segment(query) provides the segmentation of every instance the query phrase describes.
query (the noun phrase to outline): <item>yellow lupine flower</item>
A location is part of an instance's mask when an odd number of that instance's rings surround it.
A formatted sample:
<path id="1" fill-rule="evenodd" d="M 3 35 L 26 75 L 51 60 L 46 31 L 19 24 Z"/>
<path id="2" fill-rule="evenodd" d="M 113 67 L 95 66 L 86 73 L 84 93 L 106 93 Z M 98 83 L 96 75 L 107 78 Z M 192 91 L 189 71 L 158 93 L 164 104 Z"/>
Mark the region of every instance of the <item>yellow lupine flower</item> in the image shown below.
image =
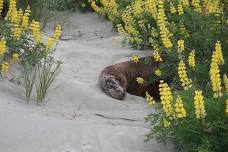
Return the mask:
<path id="1" fill-rule="evenodd" d="M 144 6 L 146 11 L 154 18 L 156 18 L 158 10 L 157 12 L 157 9 L 158 1 L 156 0 L 145 0 Z"/>
<path id="2" fill-rule="evenodd" d="M 185 118 L 186 116 L 186 112 L 184 108 L 182 100 L 180 96 L 178 96 L 176 100 L 175 107 L 175 114 L 177 118 Z"/>
<path id="3" fill-rule="evenodd" d="M 226 99 L 225 103 L 226 101 L 226 105 L 225 112 L 228 113 L 228 99 Z"/>
<path id="4" fill-rule="evenodd" d="M 133 11 L 135 15 L 140 15 L 143 11 L 141 4 L 142 6 L 142 0 L 135 0 L 135 1 L 133 5 Z"/>
<path id="5" fill-rule="evenodd" d="M 28 5 L 27 9 L 26 9 L 24 14 L 22 18 L 22 27 L 25 29 L 27 29 L 29 24 L 29 19 L 31 11 L 29 6 Z"/>
<path id="6" fill-rule="evenodd" d="M 131 6 L 128 6 L 124 11 L 121 16 L 122 19 L 126 26 L 127 25 L 132 25 L 130 24 L 134 23 L 134 19 L 132 15 L 133 10 L 132 10 Z"/>
<path id="7" fill-rule="evenodd" d="M 4 38 L 3 37 L 0 41 L 0 56 L 4 54 L 5 52 L 6 46 L 6 42 Z"/>
<path id="8" fill-rule="evenodd" d="M 143 84 L 144 83 L 144 79 L 140 77 L 137 77 L 136 80 L 138 84 Z"/>
<path id="9" fill-rule="evenodd" d="M 213 13 L 217 13 L 217 14 L 221 13 L 221 11 L 222 9 L 220 0 L 216 0 L 212 1 L 213 5 L 212 3 L 213 9 Z"/>
<path id="10" fill-rule="evenodd" d="M 171 90 L 167 83 L 164 83 L 163 79 L 162 81 L 161 79 L 159 86 L 159 91 L 162 107 L 163 105 L 163 110 L 167 117 L 171 116 L 173 112 L 173 109 L 171 103 L 173 99 L 171 92 Z"/>
<path id="11" fill-rule="evenodd" d="M 201 10 L 200 1 L 198 0 L 192 0 L 192 6 L 194 6 L 196 11 L 201 12 Z"/>
<path id="12" fill-rule="evenodd" d="M 154 71 L 155 75 L 157 76 L 161 76 L 162 74 L 161 70 L 159 69 L 158 69 Z"/>
<path id="13" fill-rule="evenodd" d="M 163 126 L 164 128 L 168 128 L 171 124 L 167 119 L 163 118 Z"/>
<path id="14" fill-rule="evenodd" d="M 101 4 L 105 7 L 108 7 L 109 1 L 110 0 L 100 0 Z"/>
<path id="15" fill-rule="evenodd" d="M 189 53 L 188 58 L 188 63 L 190 67 L 194 70 L 195 70 L 195 65 L 196 67 L 195 60 L 195 50 L 193 50 Z"/>
<path id="16" fill-rule="evenodd" d="M 46 47 L 47 49 L 51 49 L 53 46 L 55 42 L 55 39 L 51 37 L 49 37 L 47 41 Z"/>
<path id="17" fill-rule="evenodd" d="M 56 40 L 54 41 L 58 41 L 62 33 L 62 29 L 60 25 L 57 25 L 54 32 L 53 36 L 52 37 Z"/>
<path id="18" fill-rule="evenodd" d="M 213 3 L 211 1 L 207 0 L 208 1 L 204 1 L 205 12 L 206 14 L 207 15 L 213 12 Z"/>
<path id="19" fill-rule="evenodd" d="M 159 46 L 159 44 L 157 44 L 156 40 L 152 39 L 154 38 L 149 38 L 149 41 L 154 51 L 154 56 L 158 55 L 160 56 L 156 56 L 159 57 L 161 56 L 158 54 L 158 53 L 160 49 Z M 159 58 L 158 59 L 156 62 L 160 61 L 159 60 Z M 158 37 L 158 35 L 155 36 Z M 157 33 L 156 32 L 156 34 L 157 34 Z"/>
<path id="20" fill-rule="evenodd" d="M 19 40 L 21 36 L 22 32 L 22 30 L 19 26 L 19 25 L 16 24 L 16 26 L 15 24 L 13 30 L 12 28 L 14 38 L 17 40 Z"/>
<path id="21" fill-rule="evenodd" d="M 160 30 L 160 36 L 162 41 L 165 48 L 171 48 L 173 46 L 171 40 L 169 39 L 170 35 L 172 35 L 166 27 L 166 18 L 164 8 L 164 1 L 162 0 L 160 2 L 159 0 L 158 10 L 157 19 L 157 23 Z"/>
<path id="22" fill-rule="evenodd" d="M 147 28 L 145 26 L 144 20 L 142 20 L 138 21 L 139 28 L 140 27 L 143 29 Z"/>
<path id="23" fill-rule="evenodd" d="M 31 14 L 31 9 L 29 5 L 28 5 L 25 11 L 25 13 Z"/>
<path id="24" fill-rule="evenodd" d="M 191 79 L 188 78 L 185 64 L 183 61 L 182 59 L 178 65 L 178 74 L 182 87 L 186 90 L 192 87 L 192 83 Z"/>
<path id="25" fill-rule="evenodd" d="M 9 9 L 7 15 L 7 16 L 12 23 L 18 23 L 19 19 L 18 21 L 18 14 L 16 6 L 16 0 L 10 0 L 9 3 Z"/>
<path id="26" fill-rule="evenodd" d="M 22 27 L 25 29 L 27 29 L 29 24 L 29 17 L 27 15 L 29 14 L 24 14 L 24 16 L 22 18 Z"/>
<path id="27" fill-rule="evenodd" d="M 174 5 L 172 4 L 174 3 L 170 3 L 170 12 L 173 14 L 177 12 L 177 11 Z"/>
<path id="28" fill-rule="evenodd" d="M 158 52 L 159 51 L 154 51 L 154 53 L 153 57 L 155 62 L 159 62 L 163 60 L 162 59 Z"/>
<path id="29" fill-rule="evenodd" d="M 224 82 L 226 91 L 227 95 L 228 93 L 228 79 L 226 74 L 224 74 L 223 77 Z"/>
<path id="30" fill-rule="evenodd" d="M 183 6 L 189 6 L 189 0 L 181 0 Z"/>
<path id="31" fill-rule="evenodd" d="M 3 0 L 0 0 L 0 14 L 2 12 L 3 6 Z"/>
<path id="32" fill-rule="evenodd" d="M 179 15 L 183 15 L 184 14 L 183 7 L 181 3 L 181 1 L 179 1 L 178 8 L 178 13 Z"/>
<path id="33" fill-rule="evenodd" d="M 116 0 L 110 0 L 109 3 L 109 8 L 114 9 L 112 8 L 116 7 L 117 3 L 116 4 Z"/>
<path id="34" fill-rule="evenodd" d="M 139 56 L 133 55 L 131 59 L 134 63 L 140 62 L 139 61 Z"/>
<path id="35" fill-rule="evenodd" d="M 117 10 L 117 6 L 118 8 L 116 1 L 114 0 L 101 0 L 100 3 L 101 1 L 101 5 L 102 5 L 104 10 L 109 12 L 108 15 L 109 19 L 111 20 L 115 19 L 112 17 L 115 16 L 115 17 L 119 15 L 118 11 Z M 92 7 L 94 7 L 95 11 L 100 12 L 98 13 L 103 13 L 101 8 L 99 11 L 99 9 L 95 4 L 95 2 Z"/>
<path id="36" fill-rule="evenodd" d="M 143 40 L 140 38 L 136 37 L 135 36 L 134 41 L 139 44 L 140 42 L 141 44 Z"/>
<path id="37" fill-rule="evenodd" d="M 215 98 L 221 97 L 223 95 L 222 93 L 221 80 L 220 76 L 220 72 L 218 64 L 218 56 L 216 56 L 216 52 L 214 50 L 212 57 L 212 59 L 209 74 L 210 72 L 210 78 L 212 86 L 212 88 L 214 95 Z"/>
<path id="38" fill-rule="evenodd" d="M 152 96 L 150 96 L 150 95 L 146 90 L 146 100 L 148 103 L 148 105 L 154 105 L 155 103 L 155 102 Z"/>
<path id="39" fill-rule="evenodd" d="M 123 28 L 122 24 L 118 24 L 117 26 L 117 30 L 120 35 L 123 36 L 127 36 L 128 35 L 124 28 Z"/>
<path id="40" fill-rule="evenodd" d="M 178 51 L 179 53 L 183 52 L 185 46 L 184 45 L 184 40 L 178 40 L 177 44 L 178 42 Z"/>
<path id="41" fill-rule="evenodd" d="M 202 94 L 202 91 L 200 90 L 196 90 L 195 93 L 194 100 L 195 112 L 197 119 L 203 118 L 207 115 L 206 114 L 204 103 L 204 98 Z"/>
<path id="42" fill-rule="evenodd" d="M 133 26 L 129 24 L 130 25 L 126 25 L 125 28 L 128 34 L 133 34 L 131 35 L 137 36 L 139 33 L 140 32 L 136 30 Z"/>
<path id="43" fill-rule="evenodd" d="M 23 10 L 20 8 L 17 12 L 18 16 L 18 19 L 20 22 L 23 16 Z"/>
<path id="44" fill-rule="evenodd" d="M 217 54 L 218 60 L 218 64 L 224 65 L 222 64 L 224 64 L 224 60 L 222 50 L 220 41 L 217 41 L 215 45 L 215 53 Z"/>
<path id="45" fill-rule="evenodd" d="M 60 25 L 57 25 L 52 36 L 49 37 L 47 41 L 46 48 L 47 50 L 52 48 L 54 44 L 58 41 L 62 33 L 62 30 Z"/>
<path id="46" fill-rule="evenodd" d="M 1 66 L 1 70 L 3 74 L 3 75 L 7 75 L 9 70 L 9 66 L 8 61 L 7 63 L 6 61 L 2 63 Z"/>
<path id="47" fill-rule="evenodd" d="M 95 1 L 92 1 L 91 6 L 95 12 L 100 13 L 101 13 L 101 9 L 96 5 Z"/>
<path id="48" fill-rule="evenodd" d="M 43 35 L 40 29 L 40 23 L 38 21 L 32 20 L 32 22 L 30 26 L 31 32 L 32 30 L 32 35 L 36 43 L 39 43 L 41 40 Z"/>
<path id="49" fill-rule="evenodd" d="M 18 61 L 19 55 L 18 53 L 14 53 L 12 59 L 12 60 L 14 64 Z"/>

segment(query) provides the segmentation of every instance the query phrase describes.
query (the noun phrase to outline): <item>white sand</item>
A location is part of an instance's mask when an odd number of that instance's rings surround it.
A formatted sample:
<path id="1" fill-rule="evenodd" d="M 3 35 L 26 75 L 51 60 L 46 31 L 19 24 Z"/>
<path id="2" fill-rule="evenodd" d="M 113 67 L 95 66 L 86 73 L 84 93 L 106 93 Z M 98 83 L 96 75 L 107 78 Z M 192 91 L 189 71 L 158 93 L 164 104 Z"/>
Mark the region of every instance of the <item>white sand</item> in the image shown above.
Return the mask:
<path id="1" fill-rule="evenodd" d="M 143 98 L 134 96 L 128 94 L 126 100 L 120 101 L 113 99 L 102 92 L 97 86 L 97 79 L 100 71 L 106 66 L 120 61 L 127 60 L 133 54 L 138 54 L 144 56 L 149 54 L 148 52 L 138 51 L 127 48 L 123 48 L 120 43 L 113 42 L 113 39 L 121 39 L 112 30 L 111 24 L 101 17 L 93 13 L 83 14 L 75 13 L 58 16 L 58 20 L 65 18 L 67 23 L 64 32 L 63 39 L 73 38 L 76 40 L 60 41 L 55 56 L 64 61 L 64 66 L 61 73 L 50 92 L 44 105 L 38 107 L 35 103 L 35 99 L 31 104 L 26 104 L 23 95 L 23 91 L 21 87 L 6 81 L 0 81 L 0 152 L 158 152 L 171 151 L 170 146 L 166 147 L 154 140 L 148 143 L 144 143 L 144 136 L 148 130 L 149 125 L 144 123 L 144 116 L 152 111 Z M 50 30 L 57 21 L 53 21 L 47 27 L 46 32 L 50 34 Z"/>

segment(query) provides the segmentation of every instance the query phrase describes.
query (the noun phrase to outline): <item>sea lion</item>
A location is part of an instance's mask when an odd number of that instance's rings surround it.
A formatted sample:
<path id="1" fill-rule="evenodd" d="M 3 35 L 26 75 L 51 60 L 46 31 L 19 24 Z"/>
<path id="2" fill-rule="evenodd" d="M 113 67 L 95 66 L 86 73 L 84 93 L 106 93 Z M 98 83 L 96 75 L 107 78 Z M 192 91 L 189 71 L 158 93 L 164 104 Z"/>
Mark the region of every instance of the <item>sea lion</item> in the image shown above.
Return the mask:
<path id="1" fill-rule="evenodd" d="M 99 76 L 99 78 L 98 83 L 101 89 L 108 95 L 116 99 L 123 100 L 125 97 L 127 92 L 134 95 L 139 96 L 145 97 L 145 93 L 146 91 L 153 97 L 158 99 L 159 97 L 159 93 L 158 88 L 159 82 L 156 81 L 152 83 L 137 84 L 136 79 L 137 77 L 141 77 L 145 80 L 148 80 L 151 75 L 154 71 L 155 68 L 158 67 L 158 63 L 152 61 L 152 58 L 151 61 L 148 65 L 144 63 L 147 58 L 148 60 L 148 57 L 143 57 L 139 59 L 139 62 L 135 63 L 132 61 L 128 61 L 119 63 L 112 65 L 109 66 L 103 69 Z"/>

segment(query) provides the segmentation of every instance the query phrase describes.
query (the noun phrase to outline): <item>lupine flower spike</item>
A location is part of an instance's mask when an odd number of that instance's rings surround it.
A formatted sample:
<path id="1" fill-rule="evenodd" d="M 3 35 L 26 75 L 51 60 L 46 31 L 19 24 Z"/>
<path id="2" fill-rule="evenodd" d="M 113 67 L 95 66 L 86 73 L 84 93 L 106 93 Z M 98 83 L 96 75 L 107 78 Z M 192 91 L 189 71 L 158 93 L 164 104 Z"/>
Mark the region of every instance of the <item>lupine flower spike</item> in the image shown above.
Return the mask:
<path id="1" fill-rule="evenodd" d="M 4 76 L 6 76 L 8 74 L 9 70 L 9 66 L 8 62 L 4 61 L 1 65 L 1 71 Z"/>
<path id="2" fill-rule="evenodd" d="M 167 83 L 164 83 L 163 79 L 162 81 L 161 79 L 159 86 L 159 91 L 162 107 L 163 105 L 163 110 L 167 117 L 171 116 L 171 115 L 173 112 L 173 108 L 171 104 L 173 99 L 171 92 L 171 90 Z"/>
<path id="3" fill-rule="evenodd" d="M 160 30 L 160 36 L 162 41 L 165 48 L 171 48 L 173 46 L 171 41 L 170 38 L 169 39 L 171 33 L 169 31 L 166 26 L 166 18 L 164 8 L 164 0 L 160 0 L 159 3 L 158 8 L 157 23 Z"/>
<path id="4" fill-rule="evenodd" d="M 223 94 L 222 95 L 222 90 L 220 74 L 219 64 L 222 64 L 224 62 L 221 51 L 219 43 L 216 43 L 216 47 L 215 51 L 214 51 L 212 56 L 210 69 L 209 74 L 210 72 L 210 77 L 212 88 L 214 95 L 215 98 L 221 97 Z"/>
<path id="5" fill-rule="evenodd" d="M 144 79 L 140 77 L 137 77 L 136 80 L 138 84 L 143 84 L 144 83 Z"/>
<path id="6" fill-rule="evenodd" d="M 139 62 L 139 57 L 135 55 L 133 55 L 131 59 L 133 63 L 134 62 L 135 63 Z"/>
<path id="7" fill-rule="evenodd" d="M 167 119 L 163 118 L 163 126 L 164 128 L 168 128 L 171 124 Z"/>
<path id="8" fill-rule="evenodd" d="M 192 50 L 189 54 L 188 59 L 188 63 L 190 67 L 191 67 L 194 71 L 196 66 L 195 61 L 195 50 Z"/>
<path id="9" fill-rule="evenodd" d="M 175 107 L 175 114 L 177 118 L 185 118 L 186 116 L 186 112 L 184 108 L 182 100 L 180 96 L 178 96 L 176 100 Z"/>
<path id="10" fill-rule="evenodd" d="M 146 90 L 146 100 L 148 103 L 148 105 L 154 105 L 155 103 L 155 102 L 152 96 L 150 96 L 150 95 Z"/>
<path id="11" fill-rule="evenodd" d="M 162 73 L 160 69 L 158 69 L 154 71 L 155 75 L 159 77 L 160 75 L 161 77 Z"/>
<path id="12" fill-rule="evenodd" d="M 159 51 L 155 51 L 153 57 L 155 62 L 161 62 L 162 60 L 162 59 L 159 53 L 157 52 Z"/>
<path id="13" fill-rule="evenodd" d="M 18 53 L 14 53 L 12 59 L 12 60 L 14 64 L 18 61 L 19 55 Z"/>
<path id="14" fill-rule="evenodd" d="M 204 105 L 204 98 L 202 94 L 202 91 L 201 90 L 197 90 L 196 92 L 195 90 L 195 95 L 194 100 L 195 110 L 196 118 L 199 119 L 204 118 L 206 115 L 206 113 Z"/>
<path id="15" fill-rule="evenodd" d="M 0 14 L 1 14 L 3 7 L 3 0 L 0 0 Z"/>
<path id="16" fill-rule="evenodd" d="M 178 73 L 181 84 L 184 89 L 187 90 L 192 87 L 192 80 L 188 78 L 185 64 L 183 61 L 184 60 L 181 60 L 178 66 Z"/>
<path id="17" fill-rule="evenodd" d="M 6 42 L 4 38 L 3 38 L 1 39 L 0 40 L 0 56 L 4 54 L 6 47 Z"/>

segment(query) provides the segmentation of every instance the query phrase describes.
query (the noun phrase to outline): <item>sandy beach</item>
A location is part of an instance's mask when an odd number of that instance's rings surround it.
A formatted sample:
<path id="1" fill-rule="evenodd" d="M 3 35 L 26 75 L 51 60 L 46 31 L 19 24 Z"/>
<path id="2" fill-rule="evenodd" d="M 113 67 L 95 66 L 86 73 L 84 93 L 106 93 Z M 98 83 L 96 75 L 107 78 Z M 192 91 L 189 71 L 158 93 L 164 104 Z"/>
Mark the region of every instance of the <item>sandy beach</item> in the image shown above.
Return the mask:
<path id="1" fill-rule="evenodd" d="M 148 124 L 145 123 L 144 116 L 154 110 L 146 104 L 145 98 L 143 98 L 127 94 L 126 100 L 122 101 L 116 100 L 106 95 L 98 88 L 97 83 L 98 76 L 101 70 L 108 65 L 123 61 L 129 60 L 132 54 L 143 56 L 151 55 L 151 51 L 138 51 L 121 45 L 121 38 L 113 31 L 111 23 L 104 18 L 94 13 L 89 13 L 83 14 L 78 12 L 70 13 L 66 12 L 60 14 L 48 23 L 45 29 L 45 33 L 50 34 L 54 26 L 59 22 L 64 22 L 64 29 L 62 39 L 59 43 L 56 51 L 54 55 L 57 59 L 61 59 L 64 64 L 61 72 L 51 89 L 43 105 L 37 106 L 34 98 L 29 105 L 25 101 L 22 86 L 3 80 L 0 81 L 0 152 L 168 152 L 172 151 L 171 146 L 165 146 L 155 140 L 145 143 L 144 136 L 148 131 Z"/>

